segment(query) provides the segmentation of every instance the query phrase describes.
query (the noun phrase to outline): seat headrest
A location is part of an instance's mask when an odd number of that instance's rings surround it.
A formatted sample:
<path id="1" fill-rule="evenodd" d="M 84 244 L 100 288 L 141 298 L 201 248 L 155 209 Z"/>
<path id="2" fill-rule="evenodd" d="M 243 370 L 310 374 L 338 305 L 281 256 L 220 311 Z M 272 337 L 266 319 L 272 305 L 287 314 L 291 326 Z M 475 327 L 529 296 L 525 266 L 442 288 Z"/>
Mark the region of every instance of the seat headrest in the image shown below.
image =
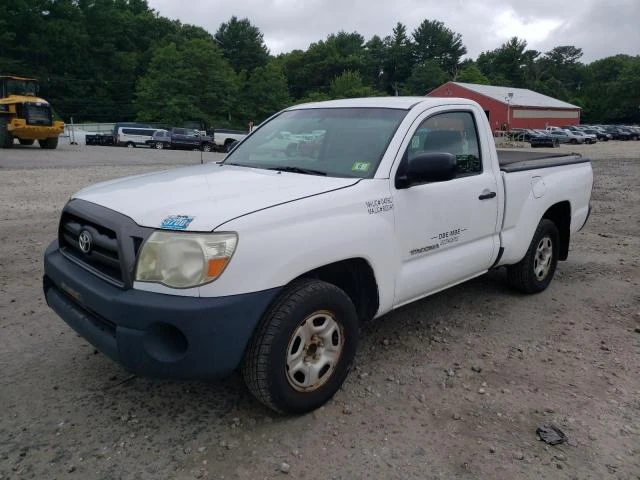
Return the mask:
<path id="1" fill-rule="evenodd" d="M 426 135 L 423 146 L 423 150 L 427 152 L 450 152 L 457 151 L 462 143 L 462 137 L 460 131 L 450 130 L 433 130 Z"/>

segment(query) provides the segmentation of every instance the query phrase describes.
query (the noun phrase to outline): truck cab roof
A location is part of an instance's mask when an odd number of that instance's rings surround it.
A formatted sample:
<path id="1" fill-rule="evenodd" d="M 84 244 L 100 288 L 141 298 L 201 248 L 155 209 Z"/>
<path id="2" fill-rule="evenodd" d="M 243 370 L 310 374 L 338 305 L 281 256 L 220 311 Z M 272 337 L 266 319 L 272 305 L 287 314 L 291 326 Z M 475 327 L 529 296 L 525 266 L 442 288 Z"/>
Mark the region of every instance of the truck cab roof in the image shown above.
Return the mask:
<path id="1" fill-rule="evenodd" d="M 476 103 L 468 99 L 455 97 L 448 97 L 445 99 L 438 97 L 406 96 L 405 97 L 400 96 L 398 97 L 374 97 L 356 98 L 335 100 L 302 104 L 290 107 L 288 110 L 293 110 L 315 108 L 384 108 L 409 110 L 421 103 L 425 107 L 433 107 L 445 105 L 465 105 L 474 104 Z"/>

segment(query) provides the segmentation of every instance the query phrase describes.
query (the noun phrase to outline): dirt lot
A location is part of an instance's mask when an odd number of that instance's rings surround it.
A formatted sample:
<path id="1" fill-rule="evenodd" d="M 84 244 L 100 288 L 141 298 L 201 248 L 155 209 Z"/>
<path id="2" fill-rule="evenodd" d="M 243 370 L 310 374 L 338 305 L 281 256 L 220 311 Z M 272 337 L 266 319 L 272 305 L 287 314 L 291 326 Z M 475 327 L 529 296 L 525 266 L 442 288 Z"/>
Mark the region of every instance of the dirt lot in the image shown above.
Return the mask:
<path id="1" fill-rule="evenodd" d="M 506 289 L 503 272 L 498 270 L 364 325 L 355 369 L 334 399 L 319 411 L 300 417 L 276 416 L 253 400 L 237 377 L 215 384 L 149 380 L 132 376 L 92 348 L 46 307 L 41 291 L 42 252 L 55 235 L 59 212 L 71 193 L 96 181 L 172 166 L 199 162 L 199 153 L 66 146 L 52 152 L 30 147 L 0 153 L 0 479 L 260 478 L 352 479 L 357 478 L 640 479 L 640 210 L 640 142 L 613 142 L 573 147 L 594 159 L 593 214 L 585 229 L 574 237 L 569 260 L 560 264 L 551 288 L 537 296 L 523 296 Z M 561 427 L 571 441 L 553 448 L 536 439 L 536 428 L 548 422 Z"/>

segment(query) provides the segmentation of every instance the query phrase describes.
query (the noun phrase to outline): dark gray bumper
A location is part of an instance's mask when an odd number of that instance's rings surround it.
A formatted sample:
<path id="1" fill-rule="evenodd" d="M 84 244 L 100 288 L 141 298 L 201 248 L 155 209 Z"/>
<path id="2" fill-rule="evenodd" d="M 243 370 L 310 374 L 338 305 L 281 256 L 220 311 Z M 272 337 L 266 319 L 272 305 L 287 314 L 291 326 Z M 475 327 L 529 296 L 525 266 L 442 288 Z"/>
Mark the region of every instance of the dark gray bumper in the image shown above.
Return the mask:
<path id="1" fill-rule="evenodd" d="M 59 252 L 57 241 L 51 244 L 45 253 L 43 288 L 48 305 L 77 332 L 107 356 L 120 363 L 128 370 L 139 375 L 188 379 L 208 379 L 226 376 L 240 364 L 247 344 L 264 311 L 281 288 L 234 296 L 207 298 L 176 296 L 119 288 L 101 279 L 67 259 Z"/>

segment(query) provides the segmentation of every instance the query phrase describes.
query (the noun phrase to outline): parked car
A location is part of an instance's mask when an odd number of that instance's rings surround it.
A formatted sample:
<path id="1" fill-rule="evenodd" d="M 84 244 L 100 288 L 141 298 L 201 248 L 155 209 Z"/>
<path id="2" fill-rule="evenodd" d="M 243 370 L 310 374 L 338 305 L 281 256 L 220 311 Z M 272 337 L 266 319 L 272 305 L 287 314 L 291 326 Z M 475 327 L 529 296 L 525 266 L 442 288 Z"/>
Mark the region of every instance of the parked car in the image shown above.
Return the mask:
<path id="1" fill-rule="evenodd" d="M 583 130 L 584 133 L 594 135 L 596 136 L 597 140 L 603 141 L 607 141 L 613 138 L 613 136 L 612 135 L 600 130 L 590 128 L 586 128 L 588 129 Z"/>
<path id="2" fill-rule="evenodd" d="M 559 143 L 569 143 L 570 138 L 566 131 L 562 130 L 551 130 L 553 131 L 548 131 L 548 134 L 554 138 L 558 140 Z"/>
<path id="3" fill-rule="evenodd" d="M 636 127 L 632 127 L 626 126 L 621 128 L 630 134 L 630 140 L 639 140 L 640 138 L 640 129 Z"/>
<path id="4" fill-rule="evenodd" d="M 116 134 L 116 145 L 129 147 L 130 148 L 134 148 L 140 146 L 148 146 L 148 142 L 151 140 L 156 129 L 152 128 L 126 127 L 119 127 Z"/>
<path id="5" fill-rule="evenodd" d="M 586 137 L 585 137 L 577 132 L 576 132 L 569 130 L 563 130 L 567 136 L 568 138 L 568 143 L 573 144 L 584 144 L 586 141 Z"/>
<path id="6" fill-rule="evenodd" d="M 584 143 L 589 144 L 594 144 L 598 141 L 596 135 L 591 134 L 587 134 L 586 132 L 579 130 L 575 130 L 571 132 L 573 135 L 584 138 Z M 570 143 L 572 143 L 571 140 Z"/>
<path id="7" fill-rule="evenodd" d="M 118 139 L 117 137 L 118 133 L 122 127 L 134 128 L 153 129 L 151 125 L 141 123 L 125 122 L 119 122 L 114 125 L 112 132 L 112 139 L 113 137 L 112 145 L 118 145 Z"/>
<path id="8" fill-rule="evenodd" d="M 214 129 L 212 133 L 213 141 L 217 150 L 225 152 L 230 150 L 232 148 L 231 145 L 234 141 L 239 142 L 245 138 L 248 134 L 248 132 L 236 130 L 224 129 Z"/>
<path id="9" fill-rule="evenodd" d="M 148 143 L 152 148 L 161 149 L 177 149 L 200 150 L 208 153 L 214 149 L 213 139 L 209 136 L 203 134 L 195 129 L 177 128 L 173 128 L 169 130 L 160 130 L 155 133 L 153 137 Z"/>
<path id="10" fill-rule="evenodd" d="M 633 135 L 628 131 L 620 127 L 614 126 L 608 126 L 606 131 L 612 135 L 614 140 L 620 140 L 627 141 L 633 139 Z"/>
<path id="11" fill-rule="evenodd" d="M 558 147 L 560 142 L 559 139 L 552 136 L 549 132 L 538 130 L 531 130 L 529 143 L 532 148 L 543 147 Z"/>

